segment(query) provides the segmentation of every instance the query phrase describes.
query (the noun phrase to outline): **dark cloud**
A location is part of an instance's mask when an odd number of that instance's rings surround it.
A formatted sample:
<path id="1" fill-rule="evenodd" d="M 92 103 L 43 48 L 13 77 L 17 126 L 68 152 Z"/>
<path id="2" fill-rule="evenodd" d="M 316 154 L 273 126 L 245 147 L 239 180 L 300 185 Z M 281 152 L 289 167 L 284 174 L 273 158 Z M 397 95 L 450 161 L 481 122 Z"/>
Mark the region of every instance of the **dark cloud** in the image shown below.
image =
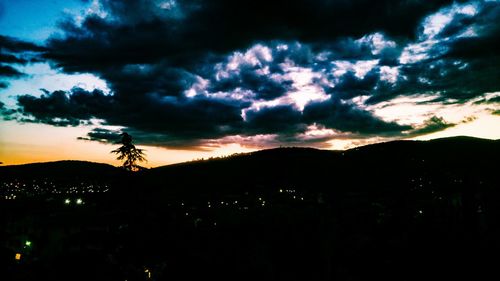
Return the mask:
<path id="1" fill-rule="evenodd" d="M 298 141 L 295 135 L 304 133 L 310 124 L 320 124 L 328 128 L 360 134 L 394 134 L 412 128 L 382 121 L 366 111 L 358 109 L 352 104 L 346 104 L 339 100 L 314 103 L 306 106 L 303 113 L 297 109 L 287 105 L 244 110 L 244 120 L 242 116 L 242 109 L 248 108 L 248 104 L 220 99 L 209 99 L 202 97 L 180 99 L 175 97 L 164 97 L 157 95 L 149 95 L 140 100 L 135 98 L 134 103 L 123 103 L 120 96 L 106 95 L 97 89 L 91 92 L 76 88 L 68 92 L 60 91 L 46 92 L 39 98 L 27 95 L 18 97 L 19 111 L 10 113 L 21 115 L 18 120 L 26 122 L 39 122 L 59 126 L 77 126 L 92 119 L 105 120 L 105 124 L 122 126 L 137 136 L 137 141 L 143 144 L 187 148 L 191 149 L 209 140 L 233 135 L 250 136 L 262 134 L 276 134 L 283 141 Z M 102 129 L 92 131 L 81 139 L 105 142 L 113 141 L 118 132 Z"/>
<path id="2" fill-rule="evenodd" d="M 5 63 L 11 63 L 26 64 L 28 61 L 24 59 L 19 58 L 16 56 L 8 54 L 4 54 L 0 53 L 0 62 Z"/>
<path id="3" fill-rule="evenodd" d="M 423 135 L 429 134 L 441 131 L 446 129 L 452 127 L 456 126 L 456 124 L 447 122 L 441 117 L 433 116 L 427 120 L 418 128 L 409 132 L 409 135 L 413 137 Z"/>
<path id="4" fill-rule="evenodd" d="M 241 126 L 242 118 L 240 114 L 242 105 L 221 100 L 201 98 L 183 99 L 162 96 L 157 94 L 150 94 L 142 96 L 129 102 L 126 97 L 115 95 L 105 95 L 101 90 L 87 91 L 79 88 L 75 88 L 68 92 L 62 91 L 46 92 L 39 97 L 24 95 L 18 97 L 19 110 L 17 112 L 20 116 L 18 120 L 26 122 L 37 122 L 60 126 L 76 126 L 87 122 L 92 119 L 105 120 L 106 124 L 119 125 L 150 135 L 160 135 L 171 141 L 192 140 L 200 138 L 214 138 L 223 136 L 236 130 Z"/>
<path id="5" fill-rule="evenodd" d="M 475 104 L 495 104 L 499 103 L 500 105 L 500 96 L 497 96 L 492 98 L 486 99 L 482 99 L 478 101 L 475 102 Z"/>
<path id="6" fill-rule="evenodd" d="M 117 131 L 101 128 L 96 128 L 88 132 L 86 137 L 80 137 L 76 138 L 79 140 L 96 141 L 106 143 L 115 143 L 120 140 L 121 136 L 119 135 L 123 132 L 117 130 Z"/>
<path id="7" fill-rule="evenodd" d="M 349 99 L 358 96 L 367 95 L 371 95 L 374 90 L 375 86 L 379 83 L 380 76 L 377 70 L 373 70 L 368 73 L 362 78 L 357 77 L 354 72 L 350 71 L 343 75 L 338 83 L 333 87 L 327 87 L 326 92 L 336 96 L 337 97 L 343 99 Z"/>
<path id="8" fill-rule="evenodd" d="M 40 122 L 60 126 L 75 126 L 96 119 L 103 125 L 118 126 L 133 134 L 139 143 L 162 146 L 192 148 L 229 136 L 250 137 L 257 135 L 276 135 L 273 141 L 291 143 L 317 143 L 327 141 L 330 137 L 306 138 L 304 134 L 310 126 L 332 129 L 353 137 L 422 135 L 454 126 L 438 117 L 433 117 L 417 128 L 383 120 L 351 101 L 355 97 L 366 96 L 368 105 L 390 100 L 397 96 L 436 95 L 438 103 L 462 103 L 499 89 L 498 31 L 499 5 L 494 2 L 478 2 L 478 14 L 455 13 L 452 20 L 430 40 L 422 27 L 424 17 L 451 3 L 443 12 L 450 13 L 461 1 L 422 1 L 314 0 L 271 1 L 257 0 L 165 1 L 130 0 L 124 1 L 101 0 L 101 5 L 106 17 L 95 14 L 88 15 L 79 23 L 68 18 L 60 23 L 61 33 L 50 38 L 43 47 L 6 37 L 1 37 L 0 69 L 12 77 L 21 74 L 10 64 L 25 64 L 38 58 L 26 58 L 20 54 L 29 52 L 40 53 L 56 67 L 67 73 L 91 73 L 105 80 L 110 90 L 110 95 L 97 90 L 91 92 L 76 88 L 69 91 L 46 92 L 40 97 L 25 95 L 18 97 L 19 109 L 3 116 L 26 122 Z M 302 112 L 287 94 L 308 86 L 328 96 L 325 100 L 307 103 Z M 97 127 L 81 139 L 112 143 L 119 132 Z M 417 54 L 406 55 L 407 47 L 414 45 Z M 298 81 L 312 75 L 313 83 Z M 472 27 L 475 36 L 465 34 Z M 255 102 L 271 102 L 257 107 Z M 408 61 L 402 60 L 403 55 L 409 57 Z"/>
<path id="9" fill-rule="evenodd" d="M 194 150 L 208 150 L 204 147 L 214 146 L 214 140 L 188 139 L 181 139 L 169 138 L 163 134 L 159 133 L 153 133 L 129 128 L 125 131 L 135 137 L 133 142 L 143 145 L 162 147 L 167 147 L 179 149 Z M 84 136 L 76 138 L 79 140 L 88 141 L 95 141 L 110 144 L 117 144 L 121 139 L 121 133 L 126 130 L 111 130 L 103 128 L 94 128 Z"/>
<path id="10" fill-rule="evenodd" d="M 23 73 L 12 67 L 7 65 L 1 65 L 0 63 L 0 78 L 5 77 L 19 77 L 24 75 Z"/>
<path id="11" fill-rule="evenodd" d="M 394 122 L 386 122 L 372 115 L 370 112 L 359 109 L 352 104 L 346 103 L 338 99 L 333 98 L 324 102 L 316 102 L 308 104 L 304 109 L 304 119 L 308 122 L 314 122 L 322 125 L 327 128 L 362 134 L 378 134 L 382 135 L 391 134 L 399 134 L 403 131 L 410 130 L 412 126 L 406 126 L 400 125 Z"/>
<path id="12" fill-rule="evenodd" d="M 298 54 L 294 51 L 303 52 L 303 50 L 293 50 L 289 53 L 285 54 L 276 48 L 276 44 L 272 44 L 271 47 L 256 45 L 250 49 L 244 54 L 238 52 L 229 57 L 225 62 L 216 64 L 215 67 L 208 67 L 200 74 L 206 77 L 210 77 L 209 84 L 207 91 L 212 92 L 219 92 L 250 91 L 254 94 L 254 99 L 261 100 L 271 100 L 281 96 L 293 89 L 293 82 L 291 79 L 282 77 L 285 71 L 280 64 L 288 58 L 292 57 L 300 59 L 301 54 Z"/>
<path id="13" fill-rule="evenodd" d="M 375 44 L 380 43 L 375 41 L 388 37 L 385 33 L 378 32 L 368 35 L 366 35 L 360 38 L 356 37 L 343 37 L 336 40 L 338 41 L 312 43 L 313 49 L 320 51 L 328 50 L 328 60 L 344 60 L 351 61 L 380 59 L 380 65 L 395 65 L 398 58 L 401 52 L 401 47 L 398 47 L 394 41 L 389 42 L 384 42 L 388 45 L 380 46 L 375 46 Z M 401 43 L 407 42 L 407 39 L 402 38 L 398 38 Z M 374 51 L 374 48 L 381 48 L 378 50 Z"/>
<path id="14" fill-rule="evenodd" d="M 0 35 L 0 50 L 8 51 L 14 53 L 30 51 L 35 52 L 42 52 L 46 50 L 46 48 L 30 42 L 28 42 L 11 37 Z"/>
<path id="15" fill-rule="evenodd" d="M 60 38 L 53 38 L 47 43 L 51 50 L 46 57 L 53 59 L 67 71 L 95 71 L 107 67 L 126 64 L 149 63 L 164 59 L 175 64 L 197 61 L 208 53 L 222 54 L 238 49 L 245 48 L 258 41 L 281 40 L 297 40 L 308 43 L 333 42 L 340 37 L 358 37 L 381 30 L 392 36 L 414 38 L 416 26 L 423 16 L 452 1 L 442 0 L 429 2 L 388 0 L 380 1 L 358 0 L 354 1 L 300 0 L 289 1 L 281 0 L 275 1 L 253 0 L 235 1 L 223 0 L 201 1 L 171 1 L 171 5 L 161 9 L 156 1 L 133 0 L 125 1 L 101 0 L 103 8 L 110 14 L 105 20 L 95 15 L 87 17 L 80 26 L 70 21 L 61 24 L 66 36 Z"/>
<path id="16" fill-rule="evenodd" d="M 400 95 L 410 95 L 426 93 L 439 95 L 439 98 L 430 102 L 462 103 L 474 98 L 481 96 L 485 93 L 500 91 L 498 80 L 500 73 L 498 66 L 500 62 L 500 51 L 496 46 L 500 44 L 500 5 L 496 2 L 482 2 L 477 8 L 477 13 L 472 14 L 468 13 L 455 12 L 451 22 L 445 25 L 443 29 L 437 34 L 433 43 L 425 42 L 425 35 L 419 48 L 428 49 L 422 53 L 427 57 L 414 63 L 400 64 L 400 76 L 405 78 L 400 80 L 394 85 L 378 85 L 371 93 L 371 98 L 366 102 L 373 104 L 390 99 Z"/>
<path id="17" fill-rule="evenodd" d="M 302 119 L 302 115 L 300 111 L 289 106 L 277 106 L 273 107 L 268 107 L 257 110 L 250 110 L 246 111 L 246 119 L 245 134 L 277 134 L 288 135 L 302 132 L 306 129 Z"/>
<path id="18" fill-rule="evenodd" d="M 24 76 L 25 74 L 11 65 L 14 64 L 18 64 L 25 65 L 30 62 L 37 59 L 37 55 L 41 52 L 45 50 L 45 48 L 29 42 L 27 42 L 10 37 L 0 35 L 0 79 L 17 78 Z M 0 81 L 0 89 L 8 87 L 8 83 L 5 81 Z M 24 58 L 25 55 L 28 58 Z"/>
<path id="19" fill-rule="evenodd" d="M 290 90 L 291 88 L 292 81 L 289 80 L 285 81 L 277 81 L 272 79 L 267 75 L 258 74 L 254 71 L 246 70 L 243 69 L 240 73 L 232 75 L 229 77 L 218 80 L 212 80 L 211 86 L 207 90 L 214 92 L 232 92 L 238 89 L 244 90 L 248 90 L 255 94 L 255 99 L 260 99 L 271 100 L 281 96 Z"/>
<path id="20" fill-rule="evenodd" d="M 138 130 L 153 133 L 159 133 L 164 135 L 170 139 L 181 139 L 214 138 L 223 136 L 234 132 L 234 128 L 238 126 L 242 121 L 241 112 L 242 104 L 234 103 L 219 99 L 210 99 L 202 97 L 198 97 L 190 99 L 166 99 L 156 96 L 149 96 L 137 101 L 135 105 L 130 105 L 126 108 L 121 109 L 117 108 L 114 115 L 105 120 L 113 124 L 118 124 Z"/>
<path id="21" fill-rule="evenodd" d="M 461 36 L 449 42 L 443 43 L 448 46 L 451 50 L 445 54 L 446 57 L 458 59 L 487 59 L 492 57 L 497 59 L 500 55 L 500 50 L 496 46 L 500 45 L 500 24 L 498 20 L 500 17 L 500 4 L 493 2 L 484 2 L 479 12 L 475 16 L 461 15 L 456 16 L 451 23 L 447 25 L 443 32 L 444 36 L 450 36 L 462 34 L 469 29 L 473 30 L 475 36 Z"/>
<path id="22" fill-rule="evenodd" d="M 156 64 L 133 64 L 106 70 L 101 73 L 101 77 L 110 83 L 111 90 L 121 99 L 140 98 L 146 95 L 152 94 L 164 97 L 169 96 L 179 96 L 194 83 L 197 81 L 196 76 L 182 69 L 170 67 L 160 62 Z"/>
<path id="23" fill-rule="evenodd" d="M 403 65 L 400 69 L 400 75 L 405 79 L 399 79 L 397 83 L 392 84 L 381 81 L 370 91 L 370 97 L 365 103 L 374 104 L 389 100 L 397 96 L 405 95 L 407 96 L 424 94 L 434 94 L 439 96 L 439 98 L 429 101 L 433 103 L 437 102 L 448 103 L 463 103 L 477 97 L 481 96 L 485 93 L 499 91 L 498 77 L 500 77 L 500 70 L 497 66 L 500 62 L 500 57 L 493 57 L 486 60 L 476 60 L 462 61 L 446 59 L 431 60 L 427 60 L 409 65 Z"/>
<path id="24" fill-rule="evenodd" d="M 50 93 L 44 90 L 44 94 L 39 98 L 29 95 L 23 95 L 18 97 L 18 104 L 20 108 L 19 112 L 27 117 L 31 117 L 34 119 L 25 119 L 25 121 L 29 121 L 45 123 L 57 126 L 66 126 L 70 125 L 75 126 L 84 123 L 92 118 L 94 118 L 109 110 L 111 106 L 111 99 L 100 90 L 96 90 L 89 92 L 79 88 L 74 88 L 69 92 L 61 91 L 57 91 Z"/>
<path id="25" fill-rule="evenodd" d="M 0 117 L 5 120 L 9 120 L 13 119 L 11 116 L 16 113 L 16 110 L 11 109 L 6 107 L 6 105 L 2 102 L 0 102 Z"/>

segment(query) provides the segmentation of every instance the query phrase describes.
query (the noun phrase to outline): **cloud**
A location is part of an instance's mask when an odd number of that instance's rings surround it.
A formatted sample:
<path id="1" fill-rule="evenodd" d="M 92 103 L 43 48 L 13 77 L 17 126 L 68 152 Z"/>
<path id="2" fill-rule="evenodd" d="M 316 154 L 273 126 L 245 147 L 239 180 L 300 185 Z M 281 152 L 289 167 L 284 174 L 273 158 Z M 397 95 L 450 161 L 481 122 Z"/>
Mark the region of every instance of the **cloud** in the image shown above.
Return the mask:
<path id="1" fill-rule="evenodd" d="M 340 37 L 360 37 L 381 30 L 391 36 L 412 38 L 418 22 L 427 14 L 453 1 L 442 0 L 430 2 L 385 0 L 376 2 L 363 0 L 347 1 L 305 0 L 283 1 L 246 0 L 240 1 L 221 0 L 203 1 L 172 1 L 161 3 L 157 1 L 134 0 L 124 1 L 101 0 L 100 4 L 106 15 L 90 14 L 80 23 L 68 20 L 60 24 L 65 33 L 63 37 L 53 37 L 48 43 L 50 50 L 46 57 L 53 59 L 67 71 L 93 71 L 126 64 L 149 63 L 161 60 L 166 60 L 175 65 L 190 63 L 197 61 L 208 53 L 223 54 L 235 50 L 245 48 L 259 41 L 280 40 L 296 40 L 306 43 L 334 42 Z"/>
<path id="2" fill-rule="evenodd" d="M 303 122 L 301 112 L 291 106 L 285 105 L 279 105 L 281 106 L 270 107 L 266 107 L 259 110 L 255 110 L 253 109 L 246 111 L 245 133 L 250 135 L 265 134 L 270 134 L 293 135 L 297 133 L 305 131 L 305 125 Z"/>
<path id="3" fill-rule="evenodd" d="M 38 60 L 38 56 L 45 48 L 32 43 L 19 40 L 15 38 L 0 35 L 0 89 L 8 87 L 7 79 L 19 78 L 25 76 L 25 74 L 12 65 L 25 65 L 33 61 Z"/>
<path id="4" fill-rule="evenodd" d="M 500 96 L 494 96 L 496 97 L 489 98 L 485 98 L 475 102 L 475 104 L 495 104 L 500 103 Z"/>
<path id="5" fill-rule="evenodd" d="M 293 81 L 289 78 L 284 76 L 284 71 L 277 61 L 275 61 L 273 55 L 281 56 L 277 48 L 272 48 L 258 44 L 243 53 L 237 52 L 227 58 L 225 62 L 216 64 L 214 68 L 207 69 L 205 75 L 210 77 L 210 85 L 207 91 L 212 92 L 232 92 L 236 90 L 248 90 L 255 94 L 254 98 L 268 100 L 279 97 L 291 90 Z"/>
<path id="6" fill-rule="evenodd" d="M 442 131 L 448 128 L 456 126 L 456 124 L 446 122 L 442 117 L 432 116 L 432 117 L 425 121 L 422 125 L 415 129 L 410 132 L 409 133 L 410 136 L 414 137 L 418 136 L 425 135 L 437 132 Z"/>
<path id="7" fill-rule="evenodd" d="M 318 124 L 341 131 L 347 131 L 356 134 L 382 134 L 387 133 L 396 134 L 411 127 L 382 121 L 368 112 L 358 109 L 352 104 L 347 104 L 338 100 L 312 103 L 306 106 L 303 112 L 290 105 L 285 105 L 257 108 L 250 108 L 247 103 L 232 100 L 208 98 L 201 96 L 190 98 L 181 98 L 157 95 L 146 95 L 140 100 L 135 98 L 134 103 L 123 103 L 121 96 L 104 94 L 101 90 L 88 91 L 78 88 L 68 91 L 45 92 L 39 97 L 24 95 L 18 97 L 19 110 L 4 115 L 25 122 L 37 122 L 60 126 L 76 126 L 90 123 L 94 120 L 104 120 L 104 125 L 118 125 L 137 135 L 137 141 L 150 145 L 165 146 L 191 149 L 219 138 L 239 135 L 244 137 L 258 135 L 276 135 L 279 140 L 290 142 L 305 142 L 298 136 L 306 132 L 308 125 Z M 106 129 L 92 130 L 84 139 L 103 142 L 111 141 L 118 133 Z"/>
<path id="8" fill-rule="evenodd" d="M 338 130 L 361 134 L 377 134 L 381 135 L 390 134 L 399 134 L 403 131 L 411 129 L 411 126 L 400 125 L 394 122 L 386 122 L 376 117 L 369 112 L 357 108 L 352 104 L 344 102 L 339 99 L 333 99 L 323 102 L 314 102 L 305 107 L 304 112 L 304 117 L 306 121 L 317 123 L 329 128 Z"/>
<path id="9" fill-rule="evenodd" d="M 4 54 L 0 53 L 0 62 L 5 63 L 12 63 L 23 64 L 27 63 L 27 60 L 19 58 L 16 56 L 9 54 Z"/>
<path id="10" fill-rule="evenodd" d="M 380 78 L 380 74 L 378 70 L 374 70 L 369 72 L 361 78 L 357 76 L 355 72 L 349 71 L 342 75 L 337 84 L 333 87 L 328 87 L 327 92 L 331 93 L 337 97 L 344 99 L 349 99 L 357 96 L 370 95 L 375 87 L 379 82 Z"/>
<path id="11" fill-rule="evenodd" d="M 20 55 L 31 52 L 39 53 L 60 71 L 70 73 L 90 73 L 106 81 L 110 92 L 81 90 L 45 92 L 42 96 L 21 95 L 17 97 L 18 109 L 3 116 L 25 122 L 39 122 L 60 126 L 76 126 L 98 120 L 102 128 L 93 129 L 82 139 L 109 143 L 118 133 L 104 127 L 117 126 L 131 133 L 143 144 L 194 149 L 198 146 L 209 147 L 225 141 L 239 139 L 248 143 L 313 143 L 318 146 L 344 133 L 353 138 L 379 137 L 404 137 L 438 131 L 454 126 L 440 117 L 433 117 L 417 127 L 384 120 L 368 110 L 369 106 L 389 101 L 399 96 L 433 95 L 437 98 L 425 102 L 442 104 L 463 103 L 499 90 L 498 45 L 500 6 L 498 2 L 486 1 L 377 1 L 356 0 L 316 1 L 232 1 L 224 0 L 202 1 L 154 1 L 138 0 L 120 1 L 102 0 L 95 2 L 84 17 L 78 20 L 66 19 L 60 23 L 61 34 L 53 36 L 41 47 L 11 38 L 0 37 L 8 52 L 0 54 L 0 62 L 7 64 L 2 69 L 12 77 L 23 75 L 12 65 L 29 63 L 30 59 Z"/>
<path id="12" fill-rule="evenodd" d="M 4 65 L 0 65 L 0 78 L 3 77 L 19 77 L 24 75 L 23 73 L 14 68 L 10 66 Z"/>
<path id="13" fill-rule="evenodd" d="M 76 126 L 88 123 L 94 119 L 105 120 L 105 124 L 120 125 L 145 134 L 162 135 L 165 139 L 190 141 L 191 139 L 220 137 L 239 128 L 242 120 L 241 113 L 241 105 L 237 103 L 230 103 L 224 100 L 210 99 L 199 97 L 190 99 L 165 96 L 155 93 L 147 94 L 128 103 L 127 96 L 115 95 L 107 95 L 100 90 L 87 91 L 80 88 L 74 88 L 69 91 L 44 92 L 39 98 L 27 94 L 17 97 L 19 109 L 8 116 L 23 122 L 45 123 L 57 126 Z"/>
<path id="14" fill-rule="evenodd" d="M 118 130 L 111 130 L 103 128 L 95 128 L 86 134 L 88 135 L 84 137 L 80 137 L 76 138 L 79 140 L 94 141 L 105 143 L 115 143 L 120 140 L 120 136 L 122 132 Z"/>
<path id="15" fill-rule="evenodd" d="M 42 52 L 46 50 L 46 48 L 30 42 L 28 42 L 11 37 L 0 35 L 0 48 L 3 50 L 15 53 L 23 52 L 27 51 L 36 52 Z"/>
<path id="16" fill-rule="evenodd" d="M 462 103 L 480 96 L 488 92 L 494 92 L 500 90 L 498 83 L 496 81 L 500 74 L 499 70 L 496 66 L 500 61 L 498 58 L 490 58 L 487 60 L 480 60 L 466 61 L 442 59 L 421 62 L 413 64 L 410 66 L 400 66 L 399 71 L 399 75 L 404 79 L 400 79 L 394 84 L 380 83 L 376 90 L 372 91 L 367 103 L 373 104 L 392 99 L 397 96 L 405 95 L 407 96 L 423 94 L 438 94 L 439 98 L 430 102 Z"/>
<path id="17" fill-rule="evenodd" d="M 0 116 L 4 118 L 3 119 L 7 120 L 11 120 L 10 116 L 16 112 L 15 110 L 7 108 L 3 102 L 0 102 Z"/>
<path id="18" fill-rule="evenodd" d="M 500 16 L 500 4 L 496 1 L 485 1 L 475 14 L 462 14 L 455 17 L 443 32 L 447 38 L 456 38 L 448 43 L 450 50 L 446 55 L 446 57 L 461 59 L 496 58 L 500 55 L 500 51 L 495 46 L 500 43 L 500 25 L 497 20 Z"/>
<path id="19" fill-rule="evenodd" d="M 18 113 L 27 118 L 20 119 L 26 122 L 35 122 L 44 123 L 57 126 L 76 126 L 81 124 L 85 124 L 89 120 L 98 116 L 109 109 L 111 105 L 111 99 L 98 89 L 91 92 L 86 91 L 80 88 L 73 88 L 70 92 L 60 91 L 49 92 L 44 90 L 44 94 L 39 97 L 35 97 L 30 95 L 22 95 L 17 98 L 19 107 Z"/>

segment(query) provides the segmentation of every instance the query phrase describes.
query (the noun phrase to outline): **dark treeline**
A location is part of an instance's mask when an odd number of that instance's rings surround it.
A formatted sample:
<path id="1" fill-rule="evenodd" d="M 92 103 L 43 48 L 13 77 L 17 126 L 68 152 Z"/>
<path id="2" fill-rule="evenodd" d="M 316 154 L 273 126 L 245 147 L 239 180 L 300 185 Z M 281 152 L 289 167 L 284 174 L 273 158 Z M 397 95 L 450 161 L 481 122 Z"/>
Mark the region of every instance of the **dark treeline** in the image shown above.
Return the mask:
<path id="1" fill-rule="evenodd" d="M 345 151 L 327 151 L 305 148 L 280 148 L 214 159 L 184 163 L 131 173 L 106 165 L 82 162 L 60 162 L 44 164 L 0 167 L 0 236 L 1 280 L 330 280 L 446 280 L 457 279 L 480 280 L 497 275 L 495 254 L 500 250 L 500 179 L 497 162 L 500 157 L 500 142 L 460 137 L 423 142 L 401 141 L 372 145 Z"/>

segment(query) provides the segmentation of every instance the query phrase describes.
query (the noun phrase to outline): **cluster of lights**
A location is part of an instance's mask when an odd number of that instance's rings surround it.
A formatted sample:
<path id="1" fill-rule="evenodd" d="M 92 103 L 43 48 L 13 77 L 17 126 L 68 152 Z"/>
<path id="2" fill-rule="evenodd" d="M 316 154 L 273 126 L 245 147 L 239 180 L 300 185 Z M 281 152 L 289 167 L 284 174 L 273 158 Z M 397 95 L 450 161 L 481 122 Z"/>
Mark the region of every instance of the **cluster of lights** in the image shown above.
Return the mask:
<path id="1" fill-rule="evenodd" d="M 61 194 L 76 194 L 99 193 L 104 193 L 109 191 L 109 186 L 106 184 L 101 184 L 81 182 L 77 184 L 72 184 L 70 185 L 54 182 L 47 179 L 41 180 L 26 180 L 24 181 L 15 179 L 8 181 L 0 182 L 0 198 L 8 200 L 16 199 L 16 197 L 33 197 L 50 194 L 56 195 Z"/>
<path id="2" fill-rule="evenodd" d="M 226 197 L 217 199 L 216 198 L 203 202 L 198 202 L 202 204 L 200 205 L 197 203 L 184 200 L 174 201 L 166 203 L 169 207 L 173 207 L 178 211 L 180 216 L 192 221 L 196 228 L 202 220 L 199 216 L 203 216 L 203 214 L 198 214 L 197 210 L 206 208 L 211 209 L 230 210 L 239 210 L 243 212 L 255 208 L 266 208 L 272 204 L 274 195 L 267 196 L 266 194 L 258 194 L 246 192 L 239 199 Z M 296 202 L 304 201 L 304 194 L 293 188 L 282 188 L 277 190 L 280 194 L 279 198 L 287 199 L 287 202 L 298 201 Z M 212 220 L 209 224 L 215 227 L 218 224 Z"/>
<path id="3" fill-rule="evenodd" d="M 198 217 L 196 210 L 200 208 L 217 209 L 230 209 L 234 210 L 247 211 L 253 208 L 265 208 L 271 205 L 273 197 L 268 197 L 263 194 L 253 194 L 249 192 L 245 192 L 241 198 L 222 198 L 218 199 L 212 198 L 212 200 L 206 201 L 200 206 L 193 202 L 187 202 L 184 200 L 180 200 L 176 202 L 169 202 L 166 204 L 170 207 L 177 207 L 180 215 L 188 219 L 192 219 L 196 227 L 202 219 Z M 282 198 L 286 198 L 291 201 L 304 201 L 304 195 L 299 191 L 293 188 L 282 188 L 277 190 Z M 210 223 L 215 226 L 215 222 Z"/>
<path id="4" fill-rule="evenodd" d="M 246 199 L 244 197 L 241 201 L 234 199 L 214 200 L 215 201 L 210 200 L 205 203 L 206 208 L 225 208 L 233 206 L 240 210 L 248 210 L 250 209 L 249 205 L 246 206 L 242 204 L 242 202 L 249 201 L 248 203 L 254 200 L 250 199 L 252 197 L 247 191 L 244 195 L 250 197 Z M 288 188 L 284 189 L 282 188 L 277 191 L 283 194 L 296 201 L 304 201 L 304 197 L 298 192 L 292 188 Z M 183 201 L 179 201 L 178 203 L 168 203 L 168 206 L 178 206 L 185 210 L 184 213 L 185 216 L 192 214 L 187 211 L 198 208 L 195 206 L 190 206 Z M 265 198 L 262 195 L 255 198 L 257 202 L 255 202 L 257 207 L 264 207 L 268 206 L 270 202 L 269 198 Z"/>
<path id="5" fill-rule="evenodd" d="M 266 201 L 261 197 L 259 197 L 258 200 L 261 206 L 264 207 L 266 203 Z"/>
<path id="6" fill-rule="evenodd" d="M 299 194 L 296 190 L 292 188 L 287 188 L 289 189 L 279 189 L 279 193 L 284 193 L 290 195 L 293 200 L 299 200 L 304 201 L 304 197 L 299 195 Z"/>
<path id="7" fill-rule="evenodd" d="M 77 205 L 81 205 L 85 203 L 84 202 L 83 199 L 79 198 L 78 197 L 75 201 L 76 206 Z M 68 198 L 64 200 L 64 204 L 66 205 L 70 205 L 72 201 L 70 201 L 72 200 Z"/>

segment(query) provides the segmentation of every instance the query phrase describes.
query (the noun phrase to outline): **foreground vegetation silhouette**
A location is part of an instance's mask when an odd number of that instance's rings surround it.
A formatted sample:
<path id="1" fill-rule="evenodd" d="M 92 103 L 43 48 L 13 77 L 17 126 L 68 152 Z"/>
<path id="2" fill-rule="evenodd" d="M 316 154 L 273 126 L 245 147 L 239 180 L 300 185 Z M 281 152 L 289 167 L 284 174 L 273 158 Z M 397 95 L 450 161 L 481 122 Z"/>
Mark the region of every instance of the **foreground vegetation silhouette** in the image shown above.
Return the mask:
<path id="1" fill-rule="evenodd" d="M 120 135 L 121 137 L 121 142 L 122 146 L 110 152 L 118 155 L 117 160 L 122 160 L 123 162 L 122 166 L 125 170 L 132 171 L 137 171 L 145 168 L 137 164 L 137 162 L 142 162 L 147 161 L 144 153 L 143 149 L 136 148 L 134 144 L 132 144 L 132 136 L 125 132 Z"/>

